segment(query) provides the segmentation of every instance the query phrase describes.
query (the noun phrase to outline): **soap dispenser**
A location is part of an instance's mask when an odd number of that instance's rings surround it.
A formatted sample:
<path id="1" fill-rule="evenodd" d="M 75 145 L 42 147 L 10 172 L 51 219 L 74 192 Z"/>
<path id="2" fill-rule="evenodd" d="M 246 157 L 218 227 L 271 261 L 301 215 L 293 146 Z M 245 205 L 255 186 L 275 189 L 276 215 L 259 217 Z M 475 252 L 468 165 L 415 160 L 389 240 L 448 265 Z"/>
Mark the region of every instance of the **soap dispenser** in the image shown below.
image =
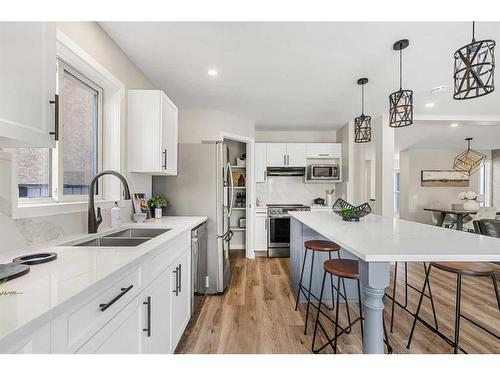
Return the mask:
<path id="1" fill-rule="evenodd" d="M 118 202 L 115 202 L 115 207 L 111 208 L 111 227 L 116 228 L 121 226 L 121 210 L 118 206 Z"/>

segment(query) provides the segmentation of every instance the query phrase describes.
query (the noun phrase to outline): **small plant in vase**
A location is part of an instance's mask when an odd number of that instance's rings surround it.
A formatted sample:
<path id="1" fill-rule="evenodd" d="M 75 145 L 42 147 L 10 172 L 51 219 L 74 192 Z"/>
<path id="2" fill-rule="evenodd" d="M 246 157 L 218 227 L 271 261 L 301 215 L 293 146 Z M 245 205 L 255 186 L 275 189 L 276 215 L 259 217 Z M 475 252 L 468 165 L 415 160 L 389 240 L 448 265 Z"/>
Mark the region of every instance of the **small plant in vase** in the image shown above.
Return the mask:
<path id="1" fill-rule="evenodd" d="M 463 192 L 459 193 L 458 198 L 462 200 L 464 202 L 463 205 L 464 209 L 467 210 L 475 211 L 479 209 L 479 204 L 478 200 L 479 196 L 478 194 L 472 191 L 467 191 L 469 192 Z"/>
<path id="2" fill-rule="evenodd" d="M 148 205 L 153 213 L 154 210 L 154 217 L 159 220 L 162 216 L 162 208 L 167 206 L 167 201 L 163 198 L 159 196 L 155 196 L 148 200 Z"/>

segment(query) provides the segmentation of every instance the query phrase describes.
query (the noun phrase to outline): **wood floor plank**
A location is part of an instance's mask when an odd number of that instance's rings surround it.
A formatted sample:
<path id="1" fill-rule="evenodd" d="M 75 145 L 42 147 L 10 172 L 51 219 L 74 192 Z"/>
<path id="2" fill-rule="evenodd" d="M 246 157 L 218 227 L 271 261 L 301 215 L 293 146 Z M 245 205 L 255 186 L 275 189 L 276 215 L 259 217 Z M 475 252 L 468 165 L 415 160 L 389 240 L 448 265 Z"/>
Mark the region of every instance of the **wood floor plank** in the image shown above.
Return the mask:
<path id="1" fill-rule="evenodd" d="M 244 258 L 244 252 L 232 252 L 231 257 L 232 278 L 228 289 L 224 295 L 209 296 L 203 297 L 204 302 L 200 310 L 195 313 L 177 349 L 176 353 L 310 353 L 316 310 L 311 309 L 308 327 L 308 334 L 304 336 L 305 305 L 301 303 L 295 312 L 295 299 L 289 280 L 289 259 L 260 257 L 253 260 Z M 462 312 L 494 331 L 500 332 L 500 315 L 494 295 L 491 279 L 464 277 L 462 288 Z M 452 353 L 450 346 L 418 322 L 410 351 L 406 346 L 413 320 L 412 316 L 396 306 L 394 328 L 389 338 L 395 353 Z M 438 317 L 439 329 L 452 338 L 454 328 L 455 276 L 433 268 L 430 279 Z M 462 318 L 460 343 L 469 353 L 500 353 L 500 342 Z M 358 323 L 349 335 L 340 336 L 338 347 L 340 353 L 361 353 L 362 347 L 360 328 Z M 417 288 L 421 289 L 424 279 L 423 265 L 419 263 L 408 263 L 408 281 Z M 404 264 L 400 264 L 398 270 L 396 296 L 399 302 L 404 303 Z M 419 294 L 410 288 L 408 292 L 408 309 L 415 312 Z M 424 298 L 421 316 L 432 324 L 432 312 L 429 300 Z M 391 300 L 387 299 L 385 303 L 385 318 L 388 328 L 390 323 Z M 342 304 L 339 311 L 341 325 L 347 325 L 346 305 Z M 349 302 L 352 319 L 358 317 L 358 304 Z M 330 336 L 335 328 L 325 318 L 321 318 Z M 322 344 L 326 340 L 320 332 L 318 338 Z M 327 347 L 323 353 L 332 353 L 331 347 Z M 386 292 L 393 293 L 390 286 Z M 392 267 L 391 277 L 395 274 Z"/>

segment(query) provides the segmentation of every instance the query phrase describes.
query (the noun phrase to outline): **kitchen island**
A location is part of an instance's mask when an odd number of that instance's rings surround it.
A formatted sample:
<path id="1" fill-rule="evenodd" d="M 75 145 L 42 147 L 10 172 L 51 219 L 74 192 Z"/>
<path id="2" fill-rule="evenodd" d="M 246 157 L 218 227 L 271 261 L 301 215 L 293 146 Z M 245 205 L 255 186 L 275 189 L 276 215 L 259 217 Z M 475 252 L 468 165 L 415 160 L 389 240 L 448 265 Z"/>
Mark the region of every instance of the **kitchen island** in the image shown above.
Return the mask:
<path id="1" fill-rule="evenodd" d="M 360 279 L 363 291 L 363 302 L 364 326 L 363 353 L 384 353 L 382 318 L 384 306 L 383 301 L 385 289 L 389 284 L 389 263 L 399 261 L 417 262 L 440 261 L 500 261 L 500 239 L 469 233 L 450 230 L 434 226 L 371 214 L 357 222 L 346 222 L 334 213 L 330 212 L 291 212 L 291 240 L 290 244 L 291 262 L 291 270 L 290 275 L 292 286 L 296 290 L 303 258 L 305 240 L 320 239 L 333 241 L 342 247 L 342 256 L 360 260 Z M 318 290 L 323 273 L 322 262 L 317 262 L 314 267 L 313 293 Z M 353 289 L 347 291 L 348 298 L 354 298 Z"/>

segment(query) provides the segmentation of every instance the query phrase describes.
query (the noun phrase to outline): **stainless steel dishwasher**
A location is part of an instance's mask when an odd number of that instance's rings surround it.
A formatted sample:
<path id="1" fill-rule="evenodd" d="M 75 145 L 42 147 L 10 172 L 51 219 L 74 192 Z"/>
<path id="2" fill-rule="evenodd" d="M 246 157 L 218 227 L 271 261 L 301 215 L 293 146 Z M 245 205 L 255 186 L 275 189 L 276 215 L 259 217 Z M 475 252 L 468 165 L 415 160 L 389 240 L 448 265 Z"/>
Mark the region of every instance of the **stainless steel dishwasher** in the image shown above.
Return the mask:
<path id="1" fill-rule="evenodd" d="M 192 230 L 191 235 L 191 250 L 192 272 L 192 311 L 193 313 L 197 310 L 198 305 L 201 301 L 200 295 L 206 294 L 208 273 L 207 260 L 207 222 L 204 222 Z"/>

